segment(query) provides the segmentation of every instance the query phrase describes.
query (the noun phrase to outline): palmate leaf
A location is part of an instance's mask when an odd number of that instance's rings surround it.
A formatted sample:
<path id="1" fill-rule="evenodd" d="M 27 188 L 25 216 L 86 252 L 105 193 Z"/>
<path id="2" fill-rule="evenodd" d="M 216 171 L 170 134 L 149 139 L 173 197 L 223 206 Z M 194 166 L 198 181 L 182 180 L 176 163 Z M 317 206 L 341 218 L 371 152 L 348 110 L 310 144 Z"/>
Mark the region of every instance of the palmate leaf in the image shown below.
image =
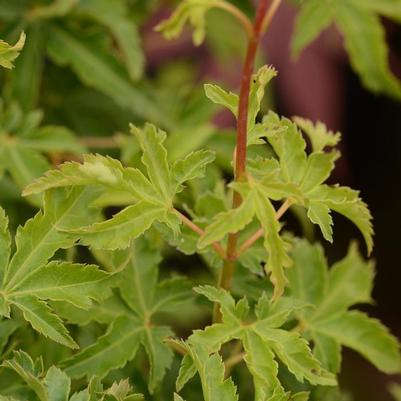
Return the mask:
<path id="1" fill-rule="evenodd" d="M 70 152 L 74 154 L 82 153 L 84 149 L 72 132 L 65 128 L 57 126 L 40 126 L 43 116 L 42 112 L 38 110 L 32 111 L 24 114 L 17 103 L 12 103 L 2 108 L 0 115 L 0 125 L 3 132 L 0 136 L 0 169 L 3 169 L 9 173 L 18 187 L 22 189 L 46 172 L 51 166 L 46 156 L 56 152 Z M 29 201 L 36 206 L 41 206 L 41 200 L 39 196 L 29 197 Z"/>
<path id="2" fill-rule="evenodd" d="M 373 229 L 371 221 L 372 217 L 367 205 L 363 202 L 359 196 L 359 192 L 346 187 L 335 186 L 331 187 L 322 184 L 310 193 L 311 206 L 317 202 L 325 205 L 330 209 L 335 211 L 341 214 L 353 222 L 358 228 L 362 234 L 365 240 L 369 255 L 373 247 Z"/>
<path id="3" fill-rule="evenodd" d="M 134 394 L 132 388 L 127 379 L 112 384 L 108 389 L 104 389 L 103 386 L 98 378 L 92 378 L 87 388 L 76 393 L 71 394 L 71 378 L 64 372 L 53 366 L 46 372 L 43 368 L 43 363 L 41 359 L 38 359 L 34 362 L 28 354 L 23 351 L 14 352 L 13 358 L 3 362 L 2 367 L 10 369 L 17 373 L 26 384 L 28 388 L 32 390 L 40 401 L 142 401 L 144 397 L 140 394 Z M 11 401 L 11 398 L 4 398 Z"/>
<path id="4" fill-rule="evenodd" d="M 339 371 L 341 359 L 341 346 L 347 346 L 360 353 L 379 369 L 387 373 L 394 373 L 400 370 L 401 360 L 398 342 L 379 321 L 369 318 L 365 313 L 347 310 L 355 304 L 370 302 L 374 272 L 372 263 L 365 262 L 359 254 L 355 246 L 351 247 L 346 258 L 337 263 L 328 271 L 327 263 L 320 247 L 316 245 L 311 245 L 304 241 L 299 241 L 295 247 L 292 255 L 295 263 L 294 269 L 290 270 L 288 275 L 292 295 L 299 300 L 313 304 L 314 308 L 306 309 L 298 314 L 305 336 L 314 340 L 316 355 L 327 368 L 334 372 Z"/>
<path id="5" fill-rule="evenodd" d="M 0 39 L 0 64 L 1 66 L 9 69 L 13 68 L 13 62 L 18 56 L 20 52 L 23 48 L 25 43 L 26 37 L 25 33 L 22 32 L 17 42 L 14 46 L 10 45 L 4 41 Z"/>
<path id="6" fill-rule="evenodd" d="M 264 247 L 267 252 L 267 257 L 265 267 L 266 273 L 270 275 L 270 279 L 274 286 L 273 300 L 277 299 L 283 294 L 287 281 L 285 277 L 284 268 L 291 266 L 291 261 L 287 254 L 286 245 L 284 241 L 279 234 L 281 227 L 276 217 L 276 212 L 268 197 L 269 193 L 261 183 L 254 180 L 250 180 L 249 184 L 233 184 L 232 187 L 242 194 L 243 201 L 239 207 L 222 213 L 218 214 L 212 223 L 206 227 L 205 232 L 198 242 L 198 246 L 202 248 L 225 237 L 229 233 L 234 233 L 238 232 L 247 226 L 256 217 L 264 229 Z"/>
<path id="7" fill-rule="evenodd" d="M 307 216 L 314 224 L 318 224 L 326 240 L 332 242 L 332 227 L 333 223 L 331 211 L 336 211 L 350 220 L 358 227 L 366 242 L 368 253 L 372 252 L 373 238 L 372 217 L 366 205 L 359 196 L 359 192 L 346 187 L 341 187 L 337 185 L 329 186 L 324 183 L 329 177 L 340 154 L 335 150 L 330 149 L 340 141 L 340 134 L 329 131 L 325 125 L 319 122 L 314 125 L 311 121 L 300 118 L 295 118 L 296 122 L 309 138 L 312 146 L 312 153 L 308 155 L 305 151 L 306 143 L 296 124 L 271 112 L 263 119 L 264 135 L 274 150 L 278 158 L 250 160 L 249 164 L 252 176 L 261 182 L 264 193 L 270 199 L 291 201 L 292 204 L 298 204 L 307 209 Z"/>
<path id="8" fill-rule="evenodd" d="M 16 251 L 5 267 L 1 289 L 1 314 L 9 318 L 12 305 L 21 311 L 24 317 L 32 326 L 35 330 L 57 342 L 73 348 L 78 347 L 70 336 L 62 321 L 47 304 L 47 300 L 69 302 L 79 308 L 89 308 L 94 300 L 100 300 L 107 296 L 110 285 L 107 273 L 100 271 L 97 267 L 74 264 L 67 262 L 48 262 L 57 250 L 67 248 L 73 245 L 77 240 L 76 236 L 58 231 L 58 225 L 65 225 L 71 228 L 85 221 L 89 223 L 97 217 L 97 211 L 87 210 L 87 206 L 98 196 L 97 192 L 82 188 L 77 188 L 67 192 L 63 189 L 54 190 L 46 194 L 44 211 L 39 212 L 35 217 L 27 222 L 24 227 L 19 228 L 16 235 Z"/>
<path id="9" fill-rule="evenodd" d="M 236 303 L 229 293 L 224 290 L 208 286 L 196 287 L 196 291 L 204 295 L 213 302 L 219 302 L 223 319 L 222 323 L 214 324 L 203 330 L 196 330 L 188 339 L 185 345 L 189 356 L 185 356 L 178 381 L 180 389 L 194 373 L 191 362 L 199 373 L 203 383 L 208 373 L 203 370 L 205 364 L 198 361 L 198 353 L 205 359 L 209 354 L 211 358 L 220 358 L 217 353 L 224 344 L 235 339 L 242 341 L 245 353 L 244 359 L 254 380 L 256 401 L 273 400 L 285 400 L 290 399 L 290 395 L 286 393 L 278 378 L 278 360 L 285 364 L 298 380 L 302 382 L 306 380 L 315 385 L 335 385 L 335 377 L 323 369 L 313 356 L 308 344 L 298 333 L 286 331 L 280 328 L 289 318 L 296 308 L 301 307 L 283 297 L 272 305 L 264 295 L 260 298 L 256 310 L 256 320 L 250 322 L 248 316 L 249 309 L 245 298 Z"/>
<path id="10" fill-rule="evenodd" d="M 51 262 L 34 271 L 28 275 L 15 286 L 12 292 L 12 298 L 29 295 L 44 299 L 49 299 L 55 301 L 66 301 L 79 308 L 88 309 L 92 304 L 92 299 L 99 299 L 98 293 L 104 293 L 107 289 L 108 284 L 106 279 L 108 275 L 93 265 L 87 265 L 73 264 L 69 262 Z"/>
<path id="11" fill-rule="evenodd" d="M 137 26 L 132 19 L 129 19 L 125 1 L 119 0 L 114 1 L 111 3 L 106 0 L 85 0 L 78 3 L 77 12 L 82 13 L 91 17 L 96 21 L 108 28 L 115 39 L 123 54 L 123 58 L 129 72 L 131 79 L 137 80 L 142 77 L 144 66 L 144 57 L 140 42 L 140 38 Z"/>
<path id="12" fill-rule="evenodd" d="M 67 248 L 73 245 L 76 240 L 73 236 L 58 231 L 59 226 L 72 228 L 85 222 L 90 222 L 96 219 L 99 211 L 86 207 L 99 195 L 92 190 L 85 188 L 75 188 L 69 191 L 59 190 L 46 193 L 44 210 L 37 213 L 35 217 L 28 221 L 24 226 L 19 228 L 16 235 L 16 246 L 17 250 L 11 259 L 7 269 L 3 283 L 5 289 L 10 290 L 14 288 L 27 274 L 47 263 L 48 259 L 52 257 L 57 250 L 61 248 Z"/>
<path id="13" fill-rule="evenodd" d="M 163 343 L 164 339 L 172 335 L 172 331 L 168 327 L 156 325 L 153 321 L 153 317 L 160 313 L 176 311 L 192 299 L 191 287 L 187 280 L 180 278 L 169 279 L 158 282 L 158 264 L 160 260 L 160 253 L 143 237 L 134 242 L 130 249 L 125 251 L 131 255 L 131 259 L 121 274 L 119 282 L 119 291 L 124 304 L 123 307 L 113 308 L 114 318 L 106 333 L 93 344 L 67 360 L 62 364 L 68 374 L 75 378 L 95 375 L 104 376 L 111 370 L 122 367 L 129 361 L 134 359 L 140 346 L 144 347 L 149 358 L 150 364 L 149 389 L 153 392 L 164 376 L 166 369 L 171 366 L 173 355 L 172 350 Z M 91 317 L 92 313 L 90 310 L 87 314 Z"/>
<path id="14" fill-rule="evenodd" d="M 26 187 L 23 196 L 35 195 L 53 188 L 66 187 L 85 187 L 102 188 L 104 197 L 108 197 L 108 191 L 117 191 L 122 194 L 126 194 L 130 201 L 136 203 L 127 207 L 108 220 L 87 226 L 82 225 L 73 230 L 68 226 L 59 225 L 60 230 L 79 236 L 81 243 L 96 249 L 103 249 L 114 250 L 127 248 L 133 240 L 144 233 L 156 222 L 164 223 L 177 235 L 181 223 L 173 208 L 174 195 L 181 191 L 184 183 L 195 178 L 201 178 L 205 173 L 206 166 L 214 160 L 214 154 L 209 151 L 200 151 L 191 153 L 186 157 L 179 159 L 172 165 L 168 162 L 168 155 L 164 143 L 166 134 L 151 124 L 146 124 L 143 129 L 131 125 L 131 132 L 136 137 L 143 152 L 142 161 L 146 171 L 146 175 L 139 168 L 124 167 L 121 162 L 110 157 L 98 155 L 85 154 L 83 163 L 69 162 L 62 164 L 59 169 L 50 171 Z M 113 203 L 106 202 L 106 206 Z"/>
<path id="15" fill-rule="evenodd" d="M 297 125 L 308 136 L 312 146 L 312 150 L 315 152 L 323 151 L 326 147 L 335 147 L 340 142 L 341 138 L 341 133 L 337 132 L 335 133 L 328 130 L 325 124 L 319 121 L 315 124 L 310 120 L 304 118 L 298 117 L 294 117 L 294 121 Z"/>
<path id="16" fill-rule="evenodd" d="M 380 2 L 361 0 L 342 0 L 325 4 L 316 0 L 309 0 L 303 3 L 296 25 L 293 43 L 293 53 L 297 55 L 308 45 L 326 28 L 332 23 L 336 25 L 344 36 L 345 46 L 349 54 L 352 66 L 359 75 L 365 86 L 376 93 L 385 93 L 398 99 L 401 95 L 401 84 L 390 70 L 388 56 L 388 49 L 385 39 L 385 33 L 378 14 L 400 21 L 400 11 L 394 1 L 384 1 Z"/>
<path id="17" fill-rule="evenodd" d="M 398 372 L 400 368 L 399 343 L 389 332 L 387 328 L 378 321 L 369 317 L 364 313 L 356 311 L 351 311 L 320 322 L 313 323 L 313 330 L 318 334 L 322 334 L 330 337 L 342 345 L 353 349 L 366 358 L 380 370 L 389 374 Z"/>
<path id="18" fill-rule="evenodd" d="M 128 360 L 133 359 L 140 345 L 141 337 L 144 327 L 138 319 L 121 316 L 115 320 L 103 337 L 100 337 L 96 343 L 73 356 L 72 359 L 66 360 L 62 365 L 65 371 L 73 378 L 77 377 L 98 375 L 102 376 L 114 368 L 120 368 L 124 366 Z"/>
<path id="19" fill-rule="evenodd" d="M 23 193 L 23 197 L 32 194 L 37 194 L 52 188 L 75 186 L 99 185 L 103 187 L 128 192 L 136 199 L 162 204 L 160 198 L 150 182 L 138 169 L 132 168 L 124 168 L 118 160 L 105 156 L 88 154 L 84 156 L 84 163 L 70 162 L 63 163 L 58 170 L 50 170 L 45 175 L 26 187 Z"/>
<path id="20" fill-rule="evenodd" d="M 74 33 L 63 28 L 53 25 L 49 34 L 49 40 L 47 44 L 47 50 L 49 55 L 54 62 L 61 65 L 69 65 L 85 84 L 96 89 L 109 96 L 118 104 L 122 107 L 132 112 L 143 119 L 156 122 L 165 127 L 170 127 L 171 123 L 167 117 L 162 115 L 150 99 L 135 87 L 130 81 L 129 77 L 115 61 L 109 57 L 105 56 L 103 50 L 88 41 L 83 40 Z"/>

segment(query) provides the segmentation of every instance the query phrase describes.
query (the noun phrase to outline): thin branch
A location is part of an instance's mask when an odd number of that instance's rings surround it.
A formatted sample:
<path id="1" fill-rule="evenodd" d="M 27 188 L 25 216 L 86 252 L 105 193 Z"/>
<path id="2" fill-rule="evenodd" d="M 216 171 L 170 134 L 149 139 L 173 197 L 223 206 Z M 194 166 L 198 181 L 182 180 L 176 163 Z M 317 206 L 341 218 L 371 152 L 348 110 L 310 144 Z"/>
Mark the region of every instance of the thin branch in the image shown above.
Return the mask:
<path id="1" fill-rule="evenodd" d="M 265 17 L 262 26 L 262 32 L 266 32 L 266 31 L 269 27 L 273 18 L 282 2 L 282 0 L 273 0 Z"/>
<path id="2" fill-rule="evenodd" d="M 203 236 L 205 233 L 205 231 L 197 225 L 191 220 L 183 214 L 177 210 L 175 209 L 174 208 L 174 213 L 178 216 L 184 225 L 185 225 L 200 236 Z M 226 259 L 226 254 L 224 249 L 220 243 L 216 242 L 215 241 L 212 245 L 213 249 L 224 259 Z"/>
<path id="3" fill-rule="evenodd" d="M 105 137 L 93 137 L 87 136 L 85 137 L 81 137 L 80 139 L 83 144 L 89 148 L 110 149 L 114 149 L 119 147 L 120 145 L 119 141 L 117 136 Z"/>
<path id="4" fill-rule="evenodd" d="M 255 60 L 258 47 L 262 33 L 263 22 L 268 8 L 268 0 L 260 0 L 258 6 L 253 26 L 253 32 L 248 41 L 248 46 L 242 74 L 241 86 L 239 99 L 237 129 L 237 133 L 234 176 L 236 182 L 244 180 L 246 169 L 247 137 L 247 131 L 249 108 L 249 99 L 252 75 L 254 68 Z M 238 233 L 229 234 L 226 256 L 227 255 L 219 276 L 218 283 L 218 288 L 230 289 L 235 269 L 235 261 L 237 257 L 237 249 Z M 242 201 L 241 196 L 238 192 L 234 192 L 233 197 L 233 208 L 238 208 Z M 215 304 L 213 317 L 215 321 L 221 321 L 221 315 L 219 307 Z"/>
<path id="5" fill-rule="evenodd" d="M 261 228 L 257 231 L 239 247 L 237 254 L 238 258 L 239 257 L 245 252 L 260 238 L 264 235 L 264 230 L 265 229 Z M 285 213 L 290 207 L 293 203 L 294 202 L 288 199 L 281 205 L 281 206 L 277 212 L 276 215 L 276 219 L 279 220 Z"/>
<path id="6" fill-rule="evenodd" d="M 245 172 L 247 140 L 247 129 L 249 109 L 249 99 L 252 75 L 254 68 L 256 55 L 262 32 L 262 24 L 268 8 L 268 0 L 260 0 L 259 3 L 256 14 L 253 29 L 253 33 L 249 40 L 246 56 L 243 68 L 239 100 L 237 130 L 237 144 L 235 170 L 235 179 L 239 181 L 244 178 Z"/>
<path id="7" fill-rule="evenodd" d="M 215 7 L 219 8 L 228 12 L 233 16 L 240 22 L 244 29 L 249 39 L 253 36 L 253 25 L 249 18 L 238 8 L 232 4 L 222 0 L 223 1 L 218 1 L 215 5 Z"/>

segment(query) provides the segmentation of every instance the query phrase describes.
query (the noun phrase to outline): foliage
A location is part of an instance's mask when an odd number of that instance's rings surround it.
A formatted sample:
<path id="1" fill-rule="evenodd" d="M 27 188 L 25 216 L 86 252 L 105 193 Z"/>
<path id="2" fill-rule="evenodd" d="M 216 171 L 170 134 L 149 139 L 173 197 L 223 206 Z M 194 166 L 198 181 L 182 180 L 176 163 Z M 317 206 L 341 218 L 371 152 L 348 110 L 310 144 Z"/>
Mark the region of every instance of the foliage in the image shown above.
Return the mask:
<path id="1" fill-rule="evenodd" d="M 390 70 L 387 46 L 385 40 L 385 31 L 380 20 L 380 16 L 385 16 L 396 21 L 400 21 L 400 7 L 397 1 L 386 1 L 380 2 L 361 0 L 343 0 L 324 3 L 318 0 L 308 0 L 303 3 L 298 19 L 293 44 L 293 53 L 297 55 L 320 34 L 322 30 L 334 23 L 344 37 L 344 43 L 352 65 L 363 81 L 364 85 L 374 92 L 379 93 L 385 93 L 399 99 L 401 95 L 401 87 L 400 83 Z"/>
<path id="2" fill-rule="evenodd" d="M 307 227 L 318 226 L 325 241 L 334 242 L 336 214 L 344 216 L 359 230 L 370 256 L 373 248 L 372 217 L 358 190 L 332 183 L 332 174 L 339 156 L 340 133 L 330 131 L 325 124 L 298 117 L 288 119 L 266 108 L 265 93 L 278 71 L 265 64 L 252 75 L 245 67 L 240 95 L 213 84 L 205 84 L 203 90 L 187 83 L 179 66 L 145 75 L 145 56 L 139 32 L 157 5 L 156 1 L 128 0 L 22 0 L 0 1 L 1 36 L 7 40 L 0 43 L 0 65 L 13 71 L 2 71 L 3 97 L 0 113 L 0 369 L 0 400 L 81 401 L 193 400 L 230 401 L 253 398 L 257 401 L 310 401 L 350 400 L 338 386 L 343 347 L 351 348 L 385 374 L 401 373 L 399 342 L 380 321 L 355 308 L 372 302 L 374 262 L 366 261 L 353 241 L 346 256 L 330 267 L 322 246 L 291 235 L 282 218 L 288 210 Z M 374 92 L 400 97 L 400 84 L 390 71 L 380 14 L 400 22 L 398 1 L 343 0 L 326 2 L 307 0 L 301 2 L 293 44 L 293 53 L 297 55 L 333 22 L 341 30 L 352 64 L 366 86 Z M 281 2 L 260 0 L 253 23 L 251 8 L 222 0 L 185 0 L 156 29 L 169 39 L 180 37 L 188 21 L 192 26 L 195 45 L 223 40 L 207 33 L 215 8 L 243 26 L 249 42 L 246 65 L 254 66 L 253 50 Z M 237 142 L 231 129 L 226 132 L 210 123 L 213 113 L 222 107 L 229 110 L 238 124 Z M 125 130 L 131 120 L 130 133 L 108 134 Z M 395 385 L 389 390 L 398 398 L 399 388 Z"/>
<path id="3" fill-rule="evenodd" d="M 26 37 L 25 33 L 21 33 L 20 38 L 14 46 L 9 45 L 8 42 L 0 41 L 0 66 L 10 69 L 14 67 L 13 62 L 18 56 L 20 52 L 24 46 Z"/>
<path id="4" fill-rule="evenodd" d="M 108 389 L 104 389 L 99 379 L 94 377 L 90 382 L 88 388 L 75 393 L 71 395 L 71 379 L 62 371 L 53 365 L 47 372 L 44 371 L 43 362 L 40 358 L 35 361 L 32 360 L 29 355 L 22 351 L 16 351 L 12 359 L 7 360 L 2 363 L 4 368 L 12 369 L 15 373 L 19 375 L 40 401 L 56 401 L 60 400 L 71 401 L 87 401 L 91 400 L 102 401 L 138 401 L 143 400 L 142 394 L 132 394 L 132 389 L 127 380 L 116 382 Z M 2 400 L 13 400 L 13 398 L 3 396 Z"/>

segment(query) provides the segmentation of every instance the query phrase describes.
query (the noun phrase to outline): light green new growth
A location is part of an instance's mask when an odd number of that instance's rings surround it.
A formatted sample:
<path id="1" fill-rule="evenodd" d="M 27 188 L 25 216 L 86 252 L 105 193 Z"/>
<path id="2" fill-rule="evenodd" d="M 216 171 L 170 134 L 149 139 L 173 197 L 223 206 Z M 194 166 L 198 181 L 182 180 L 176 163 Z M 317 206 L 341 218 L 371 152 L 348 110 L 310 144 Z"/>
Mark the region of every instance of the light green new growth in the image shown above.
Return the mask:
<path id="1" fill-rule="evenodd" d="M 43 361 L 40 359 L 33 361 L 29 355 L 22 351 L 14 352 L 13 358 L 4 361 L 2 367 L 13 370 L 27 385 L 34 393 L 40 401 L 143 401 L 144 397 L 140 394 L 134 394 L 131 386 L 128 380 L 122 380 L 118 382 L 114 382 L 109 388 L 104 389 L 99 379 L 94 377 L 90 382 L 87 388 L 78 392 L 72 393 L 71 388 L 71 378 L 64 372 L 57 367 L 53 366 L 46 372 L 43 367 Z M 11 400 L 6 397 L 5 400 Z"/>
<path id="2" fill-rule="evenodd" d="M 206 33 L 206 13 L 211 9 L 218 6 L 221 1 L 217 0 L 184 0 L 177 8 L 171 17 L 167 20 L 159 24 L 156 28 L 156 30 L 162 32 L 167 39 L 174 39 L 179 37 L 187 21 L 194 27 L 193 37 L 193 43 L 198 46 L 204 41 Z"/>
<path id="3" fill-rule="evenodd" d="M 4 67 L 8 69 L 12 69 L 14 67 L 13 62 L 18 56 L 20 52 L 23 48 L 25 43 L 26 37 L 25 33 L 22 32 L 16 44 L 13 46 L 2 40 L 0 40 L 0 66 Z"/>
<path id="4" fill-rule="evenodd" d="M 305 380 L 316 385 L 336 385 L 334 376 L 322 369 L 319 362 L 313 356 L 306 341 L 297 333 L 292 333 L 280 328 L 289 318 L 296 309 L 303 307 L 286 298 L 282 298 L 273 305 L 269 304 L 267 297 L 264 293 L 259 300 L 255 309 L 256 320 L 252 321 L 249 317 L 249 306 L 245 297 L 236 303 L 229 293 L 224 290 L 208 286 L 195 288 L 197 291 L 212 301 L 220 304 L 223 321 L 208 327 L 203 330 L 197 330 L 188 338 L 186 347 L 189 355 L 196 369 L 192 369 L 188 359 L 184 359 L 178 380 L 180 389 L 185 384 L 196 371 L 200 374 L 202 381 L 213 380 L 213 372 L 203 371 L 204 363 L 199 363 L 197 353 L 201 355 L 212 355 L 212 358 L 217 358 L 216 352 L 226 343 L 235 339 L 241 341 L 244 349 L 244 360 L 253 377 L 257 401 L 268 399 L 273 396 L 285 397 L 286 393 L 278 378 L 278 368 L 277 359 L 286 365 L 289 370 L 301 383 Z M 202 379 L 202 375 L 207 377 Z"/>

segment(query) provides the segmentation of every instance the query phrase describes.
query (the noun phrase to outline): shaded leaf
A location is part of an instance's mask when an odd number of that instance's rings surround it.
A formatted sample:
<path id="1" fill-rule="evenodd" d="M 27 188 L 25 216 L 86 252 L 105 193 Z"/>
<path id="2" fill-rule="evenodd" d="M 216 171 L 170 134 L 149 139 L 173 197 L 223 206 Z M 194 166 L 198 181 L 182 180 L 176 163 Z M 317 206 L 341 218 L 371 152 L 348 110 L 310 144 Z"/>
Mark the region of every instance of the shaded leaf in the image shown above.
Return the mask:
<path id="1" fill-rule="evenodd" d="M 109 96 L 114 100 L 122 107 L 147 120 L 153 121 L 169 127 L 170 123 L 156 108 L 150 99 L 130 83 L 128 79 L 124 78 L 124 74 L 116 72 L 119 69 L 99 55 L 99 49 L 94 48 L 93 45 L 80 39 L 73 33 L 53 25 L 49 35 L 49 40 L 47 45 L 47 49 L 50 56 L 57 64 L 64 65 L 70 65 L 83 82 L 89 86 L 99 90 Z"/>

